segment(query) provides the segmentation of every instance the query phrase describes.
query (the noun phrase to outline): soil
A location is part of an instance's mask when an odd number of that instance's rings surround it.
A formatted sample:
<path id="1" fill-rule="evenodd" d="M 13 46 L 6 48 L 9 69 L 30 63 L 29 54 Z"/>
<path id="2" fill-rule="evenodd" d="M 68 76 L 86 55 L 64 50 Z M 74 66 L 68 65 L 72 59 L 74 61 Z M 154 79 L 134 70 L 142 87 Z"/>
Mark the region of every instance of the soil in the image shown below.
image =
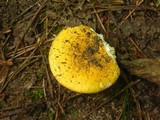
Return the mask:
<path id="1" fill-rule="evenodd" d="M 159 0 L 155 1 L 147 0 L 126 1 L 120 0 L 84 0 L 80 1 L 76 0 L 38 0 L 28 0 L 26 3 L 26 0 L 1 0 L 0 3 L 0 120 L 73 120 L 160 120 L 160 77 L 158 72 L 151 76 L 149 74 L 152 69 L 148 72 L 148 76 L 141 74 L 146 68 L 144 70 L 139 67 L 129 67 L 121 61 L 127 60 L 128 61 L 143 59 L 150 59 L 154 58 L 159 59 L 160 53 L 160 13 Z M 109 88 L 99 93 L 93 94 L 81 94 L 69 90 L 60 85 L 55 79 L 50 70 L 48 60 L 48 54 L 51 44 L 58 32 L 67 26 L 75 26 L 83 24 L 91 27 L 99 33 L 101 33 L 105 36 L 105 40 L 112 46 L 115 47 L 117 55 L 117 60 L 121 69 L 121 75 L 115 84 Z M 147 70 L 153 65 L 154 70 L 159 71 L 158 63 L 154 64 L 154 63 L 147 66 Z M 141 69 L 140 73 L 136 73 L 135 71 Z M 155 77 L 158 82 L 153 81 Z M 141 62 L 137 66 L 140 66 Z"/>

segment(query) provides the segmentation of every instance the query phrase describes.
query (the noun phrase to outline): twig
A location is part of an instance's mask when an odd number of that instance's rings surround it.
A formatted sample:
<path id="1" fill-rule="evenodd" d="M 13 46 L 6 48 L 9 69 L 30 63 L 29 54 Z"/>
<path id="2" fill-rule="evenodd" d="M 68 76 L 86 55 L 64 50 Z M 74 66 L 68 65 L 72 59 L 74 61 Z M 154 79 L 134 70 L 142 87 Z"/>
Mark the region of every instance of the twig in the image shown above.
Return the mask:
<path id="1" fill-rule="evenodd" d="M 42 58 L 42 62 L 43 62 L 46 74 L 49 87 L 50 95 L 51 95 L 51 99 L 53 99 L 54 98 L 53 93 L 53 88 L 51 83 L 51 79 L 49 75 L 48 69 L 46 61 L 47 61 L 47 59 L 45 55 L 43 55 L 43 53 L 40 49 L 40 52 L 43 57 Z"/>
<path id="2" fill-rule="evenodd" d="M 124 19 L 118 26 L 119 29 L 120 27 L 125 21 L 126 20 L 130 17 L 135 10 L 133 10 L 130 12 L 129 13 Z M 143 2 L 145 0 L 141 0 L 137 5 L 138 6 L 140 6 Z"/>
<path id="3" fill-rule="evenodd" d="M 128 89 L 130 90 L 133 97 L 134 101 L 135 102 L 137 111 L 139 115 L 139 120 L 142 120 L 142 114 L 140 105 L 138 101 L 137 99 L 136 101 L 135 93 L 134 89 L 131 87 Z M 131 80 L 131 76 L 129 76 L 126 74 L 125 73 L 123 68 L 121 68 L 121 75 L 123 79 L 124 79 L 127 84 L 129 84 L 129 80 Z"/>
<path id="4" fill-rule="evenodd" d="M 19 46 L 22 41 L 27 33 L 29 29 L 32 25 L 35 19 L 39 13 L 45 5 L 46 4 L 48 0 L 46 0 L 42 5 L 37 11 L 32 18 L 29 23 L 27 27 L 26 26 L 26 30 L 25 30 L 20 38 L 19 42 L 18 43 L 15 48 L 14 53 L 13 51 L 13 56 L 11 57 L 11 61 L 13 61 Z M 4 80 L 5 81 L 7 82 L 5 84 L 4 82 L 4 84 L 1 90 L 0 89 L 0 93 L 3 91 L 11 79 L 12 78 L 17 74 L 15 71 L 14 73 L 10 78 L 9 80 L 8 78 L 8 81 L 6 81 L 7 77 L 8 77 L 8 73 L 6 76 Z M 25 63 L 25 61 L 26 63 L 28 59 L 26 60 L 22 63 L 20 67 L 22 67 L 23 69 L 23 67 Z M 19 68 L 17 72 L 21 71 L 21 68 Z"/>
<path id="5" fill-rule="evenodd" d="M 141 54 L 143 57 L 147 58 L 147 57 L 137 45 L 132 39 L 130 36 L 129 39 L 136 48 Z"/>
<path id="6" fill-rule="evenodd" d="M 35 19 L 40 12 L 43 8 L 48 0 L 46 0 L 37 11 L 29 22 L 25 30 L 19 39 L 19 41 L 14 51 L 14 53 L 11 59 L 12 60 L 13 60 L 18 48 L 20 44 L 23 40 L 28 31 L 32 25 Z"/>
<path id="7" fill-rule="evenodd" d="M 133 88 L 130 88 L 130 90 L 132 94 L 134 101 L 135 102 L 137 111 L 139 116 L 139 120 L 142 120 L 142 113 L 141 108 L 139 102 L 136 98 L 135 96 L 135 92 Z"/>
<path id="8" fill-rule="evenodd" d="M 93 9 L 99 22 L 104 32 L 107 33 L 107 32 L 99 16 L 94 8 Z"/>
<path id="9" fill-rule="evenodd" d="M 32 25 L 35 19 L 43 8 L 48 0 L 46 0 L 37 11 L 32 18 L 28 24 L 26 28 L 25 33 L 24 31 L 20 39 L 21 41 L 23 39 Z"/>
<path id="10" fill-rule="evenodd" d="M 6 66 L 8 67 L 5 66 L 1 68 L 3 69 L 2 70 L 6 70 L 5 73 L 4 77 L 0 77 L 2 80 L 0 80 L 0 83 L 3 82 L 2 87 L 4 84 L 5 79 L 6 81 L 8 74 L 9 76 L 9 70 L 10 66 Z M 0 51 L 2 59 L 5 60 L 5 57 L 2 47 L 0 47 Z M 5 44 L 1 45 L 4 46 L 4 45 Z M 4 71 L 2 71 L 2 72 L 3 72 Z M 1 74 L 0 73 L 0 75 L 1 75 Z M 0 91 L 0 93 L 1 93 L 1 92 Z"/>
<path id="11" fill-rule="evenodd" d="M 31 59 L 31 56 L 34 54 L 34 52 L 37 50 L 38 47 L 40 46 L 41 42 L 38 43 L 34 50 L 31 53 L 28 57 L 19 67 L 17 70 L 13 72 L 13 73 L 4 84 L 3 87 L 1 88 L 0 93 L 5 89 L 5 87 L 8 85 L 8 83 L 11 81 L 11 79 L 13 79 L 22 70 L 30 64 L 38 60 L 39 58 L 37 58 L 29 63 L 27 63 Z M 6 79 L 7 77 L 5 78 Z M 27 64 L 26 64 L 27 63 Z"/>
<path id="12" fill-rule="evenodd" d="M 25 47 L 25 52 L 23 48 L 22 49 L 18 49 L 14 57 L 14 59 L 24 54 L 25 54 L 30 51 L 34 49 L 35 49 L 36 45 L 35 44 L 30 46 Z M 13 57 L 13 53 L 12 52 L 8 54 L 9 57 Z"/>
<path id="13" fill-rule="evenodd" d="M 18 69 L 16 69 L 18 70 L 14 72 L 10 77 L 9 79 L 8 77 L 8 79 L 4 84 L 2 88 L 0 89 L 0 93 L 2 93 L 2 92 L 6 87 L 11 80 L 12 79 L 21 71 L 26 67 L 31 64 L 38 60 L 39 59 L 35 59 L 30 62 L 24 65 L 23 62 Z"/>
<path id="14" fill-rule="evenodd" d="M 159 11 L 160 9 L 160 8 L 158 8 L 147 6 L 128 6 L 130 5 L 124 6 L 114 6 L 109 5 L 105 6 L 104 7 L 102 6 L 96 6 L 98 7 L 94 6 L 90 8 L 92 8 L 99 9 L 95 12 L 96 11 L 90 12 L 93 14 L 107 11 L 111 11 L 126 10 L 148 10 Z"/>
<path id="15" fill-rule="evenodd" d="M 45 36 L 48 36 L 51 32 L 53 28 L 54 28 L 56 24 L 60 19 L 62 15 L 62 14 L 65 10 L 65 9 L 71 4 L 67 2 L 67 4 L 66 2 L 63 8 L 59 13 L 57 16 L 57 18 L 54 22 L 52 27 L 51 27 L 49 31 L 48 29 L 48 35 Z M 50 17 L 52 17 L 51 15 Z"/>
<path id="16" fill-rule="evenodd" d="M 45 101 L 42 101 L 28 105 L 24 107 L 18 107 L 12 108 L 0 109 L 0 118 L 1 120 L 7 117 L 13 116 L 19 114 L 20 113 L 24 113 L 29 111 L 29 109 L 30 109 L 37 106 L 44 104 L 46 104 L 46 102 Z"/>
<path id="17" fill-rule="evenodd" d="M 16 17 L 12 22 L 12 24 L 18 20 L 16 19 L 18 19 L 22 16 L 28 11 L 40 2 L 40 0 L 38 1 L 29 7 Z"/>
<path id="18" fill-rule="evenodd" d="M 3 44 L 3 46 L 5 46 L 11 36 L 11 34 L 9 34 L 6 38 Z"/>
<path id="19" fill-rule="evenodd" d="M 82 117 L 83 119 L 87 117 L 94 112 L 104 106 L 112 100 L 122 93 L 127 89 L 139 82 L 141 80 L 136 80 L 138 81 L 132 82 L 130 83 L 116 94 L 110 99 L 104 102 L 97 107 L 86 115 Z"/>

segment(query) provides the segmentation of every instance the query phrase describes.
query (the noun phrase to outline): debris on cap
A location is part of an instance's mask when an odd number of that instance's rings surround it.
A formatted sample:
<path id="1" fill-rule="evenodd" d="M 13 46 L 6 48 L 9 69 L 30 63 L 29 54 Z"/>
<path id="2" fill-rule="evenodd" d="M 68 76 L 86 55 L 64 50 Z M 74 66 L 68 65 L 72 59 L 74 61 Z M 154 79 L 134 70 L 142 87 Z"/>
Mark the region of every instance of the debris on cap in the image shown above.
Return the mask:
<path id="1" fill-rule="evenodd" d="M 109 44 L 105 42 L 103 37 L 101 34 L 97 34 L 94 30 L 89 27 L 82 25 L 74 27 L 68 27 L 62 30 L 56 37 L 53 41 L 49 52 L 49 63 L 51 70 L 51 71 L 58 82 L 65 87 L 73 91 L 83 93 L 96 93 L 101 91 L 111 86 L 118 78 L 120 74 L 120 70 L 117 63 L 115 59 L 115 52 L 114 48 L 109 46 Z"/>

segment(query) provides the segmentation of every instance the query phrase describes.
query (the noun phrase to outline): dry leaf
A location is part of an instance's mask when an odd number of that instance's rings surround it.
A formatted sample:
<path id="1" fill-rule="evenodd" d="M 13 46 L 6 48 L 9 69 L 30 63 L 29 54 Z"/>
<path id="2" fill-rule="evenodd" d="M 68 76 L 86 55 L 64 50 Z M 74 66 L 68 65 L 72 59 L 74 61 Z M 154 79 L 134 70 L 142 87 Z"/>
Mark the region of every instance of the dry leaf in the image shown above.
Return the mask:
<path id="1" fill-rule="evenodd" d="M 160 86 L 160 57 L 156 57 L 158 58 L 151 58 L 153 59 L 146 58 L 134 60 L 133 61 L 123 60 L 121 62 L 124 67 L 132 74 L 142 78 L 144 78 L 151 82 L 155 83 Z"/>

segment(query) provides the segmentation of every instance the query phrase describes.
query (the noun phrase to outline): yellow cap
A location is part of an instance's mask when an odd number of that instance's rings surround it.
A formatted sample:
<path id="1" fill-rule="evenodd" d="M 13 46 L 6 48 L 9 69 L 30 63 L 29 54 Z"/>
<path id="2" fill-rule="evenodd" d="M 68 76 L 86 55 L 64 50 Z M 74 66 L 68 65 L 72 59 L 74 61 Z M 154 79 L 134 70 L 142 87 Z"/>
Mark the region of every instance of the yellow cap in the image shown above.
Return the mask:
<path id="1" fill-rule="evenodd" d="M 97 34 L 94 30 L 89 27 L 82 25 L 74 27 L 68 27 L 62 30 L 56 37 L 52 43 L 49 53 L 49 64 L 52 72 L 57 81 L 62 85 L 71 90 L 74 91 L 82 93 L 96 93 L 101 91 L 109 87 L 118 79 L 120 72 L 120 70 L 115 59 L 115 53 L 114 48 L 109 46 L 109 44 L 105 42 L 102 35 L 101 34 Z"/>

